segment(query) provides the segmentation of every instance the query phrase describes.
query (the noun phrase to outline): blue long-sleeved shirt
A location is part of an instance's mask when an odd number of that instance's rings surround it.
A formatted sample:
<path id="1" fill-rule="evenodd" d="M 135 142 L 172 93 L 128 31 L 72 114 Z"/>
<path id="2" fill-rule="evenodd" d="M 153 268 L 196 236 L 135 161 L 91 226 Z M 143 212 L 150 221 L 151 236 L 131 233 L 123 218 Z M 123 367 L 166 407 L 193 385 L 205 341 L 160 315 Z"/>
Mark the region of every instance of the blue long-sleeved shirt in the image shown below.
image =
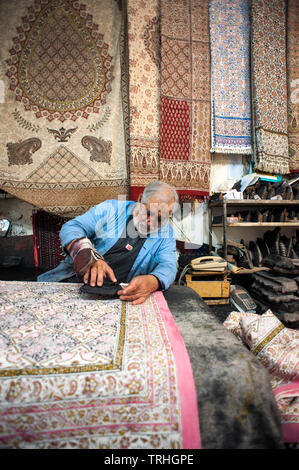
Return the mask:
<path id="1" fill-rule="evenodd" d="M 98 252 L 104 256 L 120 237 L 126 227 L 127 221 L 131 214 L 136 203 L 131 201 L 108 200 L 95 206 L 85 213 L 65 223 L 62 227 L 60 234 L 61 241 L 63 248 L 69 244 L 72 240 L 83 237 L 89 238 Z M 154 234 L 148 236 L 139 253 L 129 273 L 128 281 L 139 275 L 151 274 L 156 276 L 159 280 L 163 289 L 166 289 L 174 282 L 177 270 L 175 253 L 176 247 L 173 229 L 169 224 L 165 224 Z M 47 281 L 61 281 L 75 275 L 72 258 L 68 254 L 65 259 L 54 269 L 43 274 L 38 277 L 38 281 L 42 282 Z"/>

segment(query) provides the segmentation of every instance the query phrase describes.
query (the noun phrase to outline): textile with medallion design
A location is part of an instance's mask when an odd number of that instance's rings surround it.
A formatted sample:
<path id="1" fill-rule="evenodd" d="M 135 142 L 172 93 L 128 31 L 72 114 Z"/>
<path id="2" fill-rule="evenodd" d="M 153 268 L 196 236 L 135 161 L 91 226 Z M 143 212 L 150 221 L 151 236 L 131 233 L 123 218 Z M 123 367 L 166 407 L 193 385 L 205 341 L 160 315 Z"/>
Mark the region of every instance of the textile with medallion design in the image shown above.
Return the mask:
<path id="1" fill-rule="evenodd" d="M 88 0 L 81 2 L 74 0 L 0 0 L 0 81 L 2 88 L 0 139 L 0 188 L 48 212 L 71 217 L 79 214 L 98 203 L 109 198 L 116 198 L 119 194 L 128 195 L 128 176 L 126 156 L 127 143 L 125 130 L 128 122 L 126 103 L 126 88 L 123 83 L 124 69 L 124 32 L 123 17 L 119 2 L 107 0 Z"/>
<path id="2" fill-rule="evenodd" d="M 186 350 L 163 295 L 160 291 L 152 295 L 144 304 L 137 306 L 114 299 L 107 300 L 80 293 L 78 284 L 9 282 L 1 281 L 0 289 L 0 446 L 6 448 L 165 448 L 200 447 L 197 406 L 191 367 Z"/>
<path id="3" fill-rule="evenodd" d="M 208 195 L 210 188 L 210 168 L 211 164 L 210 153 L 210 48 L 208 20 L 209 13 L 207 0 L 166 0 L 161 3 L 161 108 L 160 125 L 161 179 L 173 185 L 180 195 Z"/>

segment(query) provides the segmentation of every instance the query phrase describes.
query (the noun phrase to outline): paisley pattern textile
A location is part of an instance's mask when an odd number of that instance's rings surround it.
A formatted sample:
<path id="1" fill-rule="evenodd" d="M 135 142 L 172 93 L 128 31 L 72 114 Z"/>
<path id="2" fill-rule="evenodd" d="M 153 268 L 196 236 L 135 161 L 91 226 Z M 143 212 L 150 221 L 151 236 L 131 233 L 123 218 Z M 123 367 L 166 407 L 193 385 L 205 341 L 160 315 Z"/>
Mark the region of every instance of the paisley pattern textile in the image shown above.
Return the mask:
<path id="1" fill-rule="evenodd" d="M 287 58 L 288 102 L 288 133 L 289 145 L 290 167 L 290 171 L 299 171 L 299 31 L 298 27 L 299 19 L 299 2 L 296 0 L 288 0 L 287 13 Z"/>
<path id="2" fill-rule="evenodd" d="M 250 36 L 249 1 L 239 0 L 211 0 L 210 5 L 210 26 L 211 60 L 212 114 L 212 146 L 211 151 L 221 153 L 228 153 L 251 154 L 251 111 L 249 54 Z"/>
<path id="3" fill-rule="evenodd" d="M 256 169 L 267 172 L 285 174 L 289 173 L 289 160 L 287 126 L 287 89 L 286 66 L 286 2 L 282 0 L 274 0 L 270 3 L 266 0 L 252 0 L 252 22 L 251 53 L 253 100 L 255 144 L 255 165 Z"/>
<path id="4" fill-rule="evenodd" d="M 154 294 L 140 307 L 114 299 L 107 300 L 80 293 L 78 284 L 9 282 L 1 282 L 0 313 L 0 446 L 6 448 L 167 448 L 200 448 L 200 441 L 195 392 L 190 363 L 181 338 L 161 292 Z"/>
<path id="5" fill-rule="evenodd" d="M 174 186 L 180 195 L 205 195 L 209 194 L 210 168 L 210 79 L 208 9 L 208 0 L 177 0 L 158 2 L 158 0 L 128 0 L 129 87 L 130 103 L 130 184 L 131 198 L 135 200 L 147 183 L 156 179 L 160 179 Z"/>
<path id="6" fill-rule="evenodd" d="M 286 328 L 272 312 L 269 310 L 261 315 L 250 313 L 232 312 L 224 322 L 224 326 L 237 336 L 248 346 L 251 351 L 267 369 L 270 375 L 271 386 L 277 402 L 281 415 L 284 436 L 285 442 L 299 442 L 299 331 Z"/>
<path id="7" fill-rule="evenodd" d="M 159 59 L 160 55 L 159 38 L 159 0 L 127 0 L 128 29 L 129 80 L 130 124 L 130 198 L 135 200 L 149 182 L 159 179 L 160 175 L 159 134 L 159 103 L 160 97 L 159 78 Z"/>
<path id="8" fill-rule="evenodd" d="M 161 179 L 173 185 L 180 195 L 208 195 L 210 186 L 210 65 L 208 11 L 208 0 L 164 0 L 161 4 L 161 108 L 160 125 Z"/>
<path id="9" fill-rule="evenodd" d="M 127 111 L 121 77 L 124 66 L 123 44 L 124 40 L 123 14 L 117 2 L 91 0 L 81 3 L 75 0 L 15 0 L 11 2 L 0 0 L 0 27 L 2 32 L 0 54 L 0 79 L 4 86 L 4 99 L 1 105 L 1 132 L 0 187 L 6 191 L 49 212 L 65 216 L 73 216 L 86 211 L 90 207 L 108 198 L 115 198 L 119 194 L 128 195 L 125 124 Z"/>

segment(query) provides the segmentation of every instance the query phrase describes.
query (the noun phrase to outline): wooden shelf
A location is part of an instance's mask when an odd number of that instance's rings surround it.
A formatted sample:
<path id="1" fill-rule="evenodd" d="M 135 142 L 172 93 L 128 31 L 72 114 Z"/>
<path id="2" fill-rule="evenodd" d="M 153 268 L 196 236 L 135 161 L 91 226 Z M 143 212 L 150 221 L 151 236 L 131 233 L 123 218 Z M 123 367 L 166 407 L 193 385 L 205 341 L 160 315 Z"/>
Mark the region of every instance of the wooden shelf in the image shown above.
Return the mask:
<path id="1" fill-rule="evenodd" d="M 236 228 L 240 227 L 244 228 L 248 228 L 252 227 L 257 228 L 282 227 L 299 227 L 299 220 L 292 220 L 285 222 L 244 222 L 246 221 L 241 222 L 229 223 L 226 219 L 230 216 L 227 214 L 233 212 L 229 209 L 233 207 L 239 209 L 239 211 L 246 209 L 267 208 L 271 209 L 278 208 L 284 208 L 288 207 L 289 209 L 297 207 L 299 210 L 299 200 L 287 200 L 283 199 L 279 200 L 253 199 L 224 199 L 216 201 L 209 201 L 209 246 L 211 251 L 212 245 L 212 229 L 218 227 L 223 229 L 223 235 L 224 259 L 227 259 L 227 230 L 230 228 Z M 222 209 L 223 219 L 222 223 L 213 223 L 213 209 Z"/>
<path id="2" fill-rule="evenodd" d="M 292 206 L 299 206 L 299 200 L 268 200 L 240 199 L 241 200 L 233 199 L 227 199 L 229 200 L 213 201 L 209 202 L 210 207 L 222 207 L 225 202 L 227 206 L 252 206 L 250 207 L 259 206 L 287 206 L 285 205 Z"/>
<path id="3" fill-rule="evenodd" d="M 294 221 L 290 222 L 247 222 L 227 223 L 226 226 L 229 227 L 270 227 L 285 226 L 294 227 L 299 226 L 299 221 Z M 223 227 L 223 224 L 212 224 L 212 227 Z"/>

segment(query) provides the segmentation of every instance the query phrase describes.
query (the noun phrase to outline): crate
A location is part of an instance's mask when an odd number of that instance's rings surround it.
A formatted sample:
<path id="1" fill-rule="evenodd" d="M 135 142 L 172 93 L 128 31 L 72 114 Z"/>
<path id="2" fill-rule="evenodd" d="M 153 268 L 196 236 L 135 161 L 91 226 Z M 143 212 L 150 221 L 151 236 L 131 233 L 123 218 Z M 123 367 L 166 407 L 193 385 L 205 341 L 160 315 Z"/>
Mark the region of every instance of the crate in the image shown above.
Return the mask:
<path id="1" fill-rule="evenodd" d="M 222 274 L 209 272 L 205 273 L 191 272 L 185 276 L 186 281 L 186 285 L 191 288 L 200 295 L 201 298 L 209 305 L 228 304 L 230 296 L 230 283 L 227 278 L 227 273 Z"/>

